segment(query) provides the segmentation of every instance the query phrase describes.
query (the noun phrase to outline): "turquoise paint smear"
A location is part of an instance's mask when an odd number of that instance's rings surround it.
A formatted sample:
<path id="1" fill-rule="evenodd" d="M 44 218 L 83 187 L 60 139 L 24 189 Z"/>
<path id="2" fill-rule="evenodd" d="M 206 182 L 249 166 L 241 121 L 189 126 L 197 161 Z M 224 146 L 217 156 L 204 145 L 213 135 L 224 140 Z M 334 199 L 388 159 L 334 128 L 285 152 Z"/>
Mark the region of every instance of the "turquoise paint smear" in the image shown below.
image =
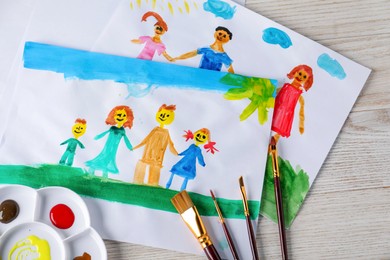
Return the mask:
<path id="1" fill-rule="evenodd" d="M 126 84 L 129 92 L 129 96 L 139 97 L 148 94 L 153 88 L 166 87 L 184 89 L 192 89 L 225 93 L 230 87 L 219 80 L 229 73 L 180 66 L 173 64 L 160 63 L 156 62 L 113 55 L 74 49 L 40 43 L 34 42 L 26 42 L 23 56 L 25 68 L 40 70 L 50 71 L 64 74 L 64 79 L 99 80 L 108 80 Z"/>
<path id="2" fill-rule="evenodd" d="M 276 28 L 271 27 L 264 30 L 263 33 L 262 39 L 267 43 L 276 45 L 280 45 L 281 47 L 285 49 L 290 47 L 291 45 L 292 47 L 292 42 L 288 34 L 281 30 Z"/>
<path id="3" fill-rule="evenodd" d="M 236 11 L 236 6 L 231 6 L 227 3 L 220 0 L 207 0 L 203 5 L 204 10 L 213 13 L 216 17 L 220 17 L 227 20 L 228 19 L 232 19 Z"/>
<path id="4" fill-rule="evenodd" d="M 339 62 L 335 59 L 332 59 L 328 54 L 324 53 L 318 57 L 317 63 L 319 67 L 323 69 L 327 72 L 333 77 L 335 77 L 341 80 L 345 78 L 346 76 L 346 74 L 343 68 Z"/>

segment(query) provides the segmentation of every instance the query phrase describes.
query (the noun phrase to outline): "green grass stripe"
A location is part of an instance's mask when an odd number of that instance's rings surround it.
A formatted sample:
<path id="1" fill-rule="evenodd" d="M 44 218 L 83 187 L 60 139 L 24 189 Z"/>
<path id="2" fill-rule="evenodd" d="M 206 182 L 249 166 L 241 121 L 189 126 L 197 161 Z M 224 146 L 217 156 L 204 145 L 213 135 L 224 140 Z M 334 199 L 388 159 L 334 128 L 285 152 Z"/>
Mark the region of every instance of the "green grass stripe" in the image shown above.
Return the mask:
<path id="1" fill-rule="evenodd" d="M 173 212 L 177 212 L 170 200 L 178 191 L 158 187 L 128 183 L 111 179 L 105 179 L 100 177 L 87 174 L 84 169 L 58 165 L 49 165 L 45 164 L 34 167 L 33 166 L 15 165 L 0 165 L 0 183 L 5 184 L 19 184 L 28 186 L 36 189 L 49 186 L 62 186 L 72 190 L 80 195 L 88 197 L 126 204 L 135 205 L 152 209 Z M 218 198 L 217 200 L 225 218 L 244 219 L 242 200 L 233 200 Z M 191 198 L 202 216 L 218 216 L 211 196 L 202 195 L 197 193 L 189 192 Z M 256 219 L 259 213 L 260 207 L 260 201 L 248 201 L 252 219 Z"/>

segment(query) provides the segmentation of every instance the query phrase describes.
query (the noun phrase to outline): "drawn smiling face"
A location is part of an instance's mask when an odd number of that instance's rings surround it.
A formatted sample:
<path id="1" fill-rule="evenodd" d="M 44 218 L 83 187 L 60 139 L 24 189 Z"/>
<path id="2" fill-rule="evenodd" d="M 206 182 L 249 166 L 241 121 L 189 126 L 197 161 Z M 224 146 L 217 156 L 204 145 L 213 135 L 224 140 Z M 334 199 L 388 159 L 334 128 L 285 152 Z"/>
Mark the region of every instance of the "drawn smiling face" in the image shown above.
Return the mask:
<path id="1" fill-rule="evenodd" d="M 127 120 L 127 114 L 125 110 L 124 109 L 120 109 L 116 111 L 115 110 L 115 114 L 114 119 L 118 127 L 122 127 L 125 122 L 126 124 Z"/>
<path id="2" fill-rule="evenodd" d="M 75 138 L 77 139 L 81 136 L 86 132 L 86 124 L 79 123 L 75 123 L 72 128 L 72 132 Z"/>
<path id="3" fill-rule="evenodd" d="M 168 125 L 172 123 L 174 119 L 175 115 L 174 111 L 173 110 L 169 110 L 162 108 L 164 109 L 162 109 L 156 113 L 156 120 L 160 125 L 162 128 L 164 125 Z"/>
<path id="4" fill-rule="evenodd" d="M 204 144 L 208 141 L 209 137 L 208 134 L 201 130 L 199 130 L 195 132 L 194 135 L 195 144 L 198 146 Z"/>
<path id="5" fill-rule="evenodd" d="M 154 30 L 155 34 L 159 35 L 163 35 L 165 32 L 165 31 L 161 26 L 157 25 L 154 27 Z"/>
<path id="6" fill-rule="evenodd" d="M 298 71 L 294 74 L 294 80 L 298 81 L 302 86 L 305 82 L 306 82 L 308 78 L 308 73 L 304 70 L 302 69 Z"/>
<path id="7" fill-rule="evenodd" d="M 214 35 L 215 39 L 223 43 L 226 43 L 230 41 L 230 37 L 226 31 L 222 30 L 219 30 L 214 33 Z"/>

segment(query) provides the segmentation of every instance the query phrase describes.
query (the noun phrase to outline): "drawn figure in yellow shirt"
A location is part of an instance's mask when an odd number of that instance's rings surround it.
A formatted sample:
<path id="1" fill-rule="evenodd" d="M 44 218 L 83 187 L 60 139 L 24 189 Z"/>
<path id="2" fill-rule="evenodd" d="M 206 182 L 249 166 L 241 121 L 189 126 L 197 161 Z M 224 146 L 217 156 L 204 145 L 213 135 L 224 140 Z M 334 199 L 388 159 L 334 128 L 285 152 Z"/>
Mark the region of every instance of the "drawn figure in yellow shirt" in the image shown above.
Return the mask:
<path id="1" fill-rule="evenodd" d="M 156 186 L 159 184 L 160 174 L 161 169 L 163 166 L 162 164 L 167 146 L 168 146 L 172 154 L 177 155 L 178 154 L 170 137 L 168 129 L 163 126 L 171 124 L 174 120 L 176 106 L 163 104 L 159 109 L 156 115 L 156 120 L 160 125 L 154 128 L 145 138 L 142 142 L 134 147 L 133 150 L 137 149 L 143 146 L 145 146 L 142 158 L 138 162 L 135 170 L 133 182 L 137 184 L 143 184 L 144 182 L 145 174 L 147 166 L 149 166 L 149 173 L 148 180 L 147 184 Z"/>

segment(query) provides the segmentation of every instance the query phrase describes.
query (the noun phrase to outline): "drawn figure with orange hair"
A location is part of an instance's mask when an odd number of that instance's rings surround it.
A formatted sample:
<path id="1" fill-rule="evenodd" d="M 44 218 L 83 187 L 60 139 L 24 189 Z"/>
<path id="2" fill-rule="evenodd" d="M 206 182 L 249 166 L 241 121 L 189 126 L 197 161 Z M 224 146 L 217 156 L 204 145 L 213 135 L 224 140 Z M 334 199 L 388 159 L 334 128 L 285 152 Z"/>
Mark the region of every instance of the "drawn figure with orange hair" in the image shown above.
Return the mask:
<path id="1" fill-rule="evenodd" d="M 72 128 L 72 133 L 74 137 L 75 138 L 70 138 L 60 144 L 61 145 L 67 144 L 67 147 L 58 164 L 72 166 L 77 146 L 80 146 L 81 150 L 82 149 L 86 148 L 84 146 L 78 139 L 80 137 L 85 134 L 86 128 L 86 120 L 79 118 L 75 120 L 75 123 Z"/>
<path id="2" fill-rule="evenodd" d="M 193 133 L 189 129 L 183 137 L 185 137 L 187 142 L 190 139 L 194 139 L 195 143 L 190 145 L 187 149 L 178 155 L 185 156 L 170 169 L 171 175 L 166 185 L 167 190 L 171 186 L 174 175 L 176 175 L 185 178 L 181 186 L 180 191 L 186 189 L 188 181 L 196 178 L 196 160 L 201 166 L 205 167 L 205 164 L 201 149 L 199 146 L 205 144 L 204 147 L 209 153 L 209 151 L 213 154 L 218 150 L 213 146 L 217 143 L 210 141 L 210 131 L 206 128 L 202 128 Z"/>
<path id="3" fill-rule="evenodd" d="M 148 17 L 153 16 L 157 21 L 154 26 L 154 37 L 146 36 L 141 36 L 137 39 L 133 39 L 132 42 L 138 44 L 146 44 L 141 52 L 137 57 L 138 59 L 152 60 L 156 51 L 158 55 L 162 55 L 169 61 L 173 61 L 173 58 L 167 54 L 165 46 L 160 37 L 168 31 L 168 27 L 166 23 L 161 16 L 157 13 L 150 11 L 145 13 L 142 17 L 141 21 L 147 21 Z"/>
<path id="4" fill-rule="evenodd" d="M 288 78 L 293 80 L 291 84 L 286 82 L 280 90 L 279 88 L 275 101 L 274 112 L 273 116 L 272 125 L 272 130 L 276 132 L 275 139 L 278 140 L 280 136 L 285 137 L 289 137 L 291 130 L 294 117 L 294 113 L 298 100 L 300 104 L 299 119 L 299 130 L 300 134 L 304 134 L 304 99 L 301 94 L 305 91 L 307 92 L 311 87 L 313 83 L 313 75 L 312 70 L 309 66 L 305 65 L 299 65 L 294 68 L 291 71 L 288 75 Z"/>
<path id="5" fill-rule="evenodd" d="M 176 106 L 163 104 L 159 109 L 156 114 L 156 120 L 160 125 L 156 127 L 146 136 L 142 142 L 134 147 L 133 150 L 137 149 L 140 147 L 145 146 L 142 158 L 138 162 L 135 170 L 133 182 L 137 184 L 143 184 L 146 170 L 147 166 L 149 166 L 148 184 L 156 186 L 159 184 L 160 174 L 161 169 L 163 166 L 162 164 L 167 146 L 168 146 L 172 154 L 177 155 L 178 154 L 170 137 L 168 129 L 163 126 L 171 124 L 174 120 Z"/>
<path id="6" fill-rule="evenodd" d="M 113 108 L 107 117 L 105 121 L 107 125 L 111 125 L 110 129 L 98 135 L 93 139 L 97 140 L 100 139 L 107 134 L 109 134 L 108 138 L 102 151 L 95 158 L 91 160 L 86 162 L 85 165 L 89 167 L 89 173 L 94 174 L 95 170 L 101 170 L 103 174 L 103 177 L 108 178 L 108 173 L 118 174 L 119 172 L 116 163 L 116 155 L 119 144 L 122 138 L 123 138 L 127 148 L 132 151 L 132 146 L 129 140 L 126 135 L 125 128 L 131 129 L 133 122 L 134 117 L 131 108 L 127 106 L 121 105 L 123 106 L 117 106 Z"/>

